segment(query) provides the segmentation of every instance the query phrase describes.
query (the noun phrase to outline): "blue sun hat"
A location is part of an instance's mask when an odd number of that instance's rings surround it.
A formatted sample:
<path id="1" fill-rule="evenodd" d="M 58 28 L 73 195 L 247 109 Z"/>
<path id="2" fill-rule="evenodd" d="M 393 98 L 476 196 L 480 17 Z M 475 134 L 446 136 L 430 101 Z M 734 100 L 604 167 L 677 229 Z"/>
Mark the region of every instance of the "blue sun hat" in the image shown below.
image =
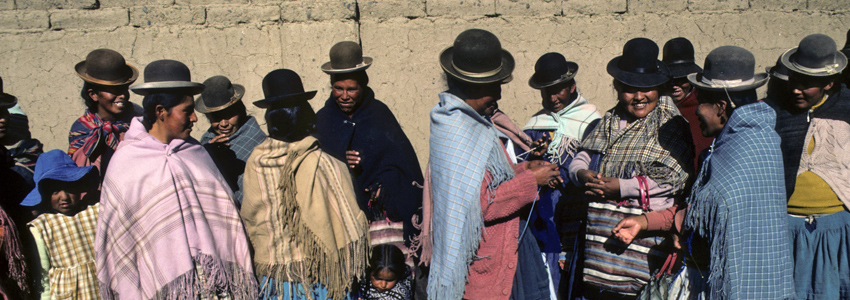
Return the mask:
<path id="1" fill-rule="evenodd" d="M 47 179 L 66 182 L 75 182 L 80 180 L 90 174 L 96 174 L 97 170 L 92 166 L 81 167 L 77 166 L 70 156 L 63 151 L 55 149 L 40 155 L 36 163 L 33 180 L 37 183 L 35 187 L 24 199 L 19 205 L 30 207 L 39 205 L 42 201 L 40 187 L 42 180 Z"/>

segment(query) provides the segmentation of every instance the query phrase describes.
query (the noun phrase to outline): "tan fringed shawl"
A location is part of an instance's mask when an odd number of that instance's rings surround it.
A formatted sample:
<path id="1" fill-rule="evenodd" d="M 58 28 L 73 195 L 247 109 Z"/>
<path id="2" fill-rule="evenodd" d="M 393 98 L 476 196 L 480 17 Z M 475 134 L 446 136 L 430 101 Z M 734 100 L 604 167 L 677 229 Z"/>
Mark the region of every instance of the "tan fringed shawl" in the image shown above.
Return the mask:
<path id="1" fill-rule="evenodd" d="M 258 276 L 269 276 L 279 282 L 303 283 L 308 290 L 318 283 L 325 285 L 332 299 L 341 299 L 351 287 L 353 279 L 359 279 L 364 274 L 369 248 L 367 219 L 358 207 L 351 179 L 344 163 L 321 151 L 317 140 L 311 136 L 300 141 L 289 143 L 269 138 L 255 148 L 247 162 L 243 180 L 245 194 L 241 214 L 255 252 L 254 265 Z"/>

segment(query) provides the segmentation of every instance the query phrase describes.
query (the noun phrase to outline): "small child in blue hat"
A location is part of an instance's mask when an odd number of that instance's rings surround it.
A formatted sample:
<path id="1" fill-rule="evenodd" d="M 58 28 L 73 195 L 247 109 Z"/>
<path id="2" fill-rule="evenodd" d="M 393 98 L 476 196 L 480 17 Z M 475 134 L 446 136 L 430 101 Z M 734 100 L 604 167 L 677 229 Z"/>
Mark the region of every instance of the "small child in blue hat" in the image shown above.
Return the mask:
<path id="1" fill-rule="evenodd" d="M 99 205 L 97 201 L 98 173 L 92 166 L 78 167 L 69 155 L 60 150 L 52 150 L 41 155 L 37 161 L 34 174 L 35 187 L 20 204 L 44 212 L 28 224 L 38 250 L 38 257 L 42 269 L 36 269 L 36 277 L 42 277 L 35 289 L 42 299 L 60 298 L 97 299 L 99 295 L 96 273 L 95 256 L 93 249 Z"/>

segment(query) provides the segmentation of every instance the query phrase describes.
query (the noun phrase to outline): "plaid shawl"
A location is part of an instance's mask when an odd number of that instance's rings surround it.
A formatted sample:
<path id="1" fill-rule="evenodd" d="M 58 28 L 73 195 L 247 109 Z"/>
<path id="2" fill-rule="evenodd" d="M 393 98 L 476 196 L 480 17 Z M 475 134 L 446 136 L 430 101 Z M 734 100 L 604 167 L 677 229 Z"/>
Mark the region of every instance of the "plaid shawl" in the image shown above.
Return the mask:
<path id="1" fill-rule="evenodd" d="M 284 284 L 299 283 L 309 292 L 318 283 L 326 287 L 331 298 L 342 299 L 355 278 L 359 279 L 364 274 L 369 250 L 366 216 L 358 209 L 352 183 L 345 164 L 319 149 L 319 144 L 315 138 L 307 137 L 298 142 L 290 143 L 268 138 L 256 148 L 248 160 L 245 175 L 246 191 L 241 213 L 254 250 L 254 264 L 259 275 L 272 277 L 278 285 L 266 285 L 261 295 L 281 293 Z"/>
<path id="2" fill-rule="evenodd" d="M 492 190 L 513 177 L 514 173 L 498 138 L 498 133 L 493 125 L 458 97 L 447 92 L 439 93 L 440 101 L 431 111 L 430 160 L 431 193 L 433 202 L 432 231 L 433 237 L 431 265 L 427 291 L 428 299 L 462 299 L 468 274 L 468 268 L 478 247 L 484 225 L 480 201 L 481 186 L 486 172 L 490 173 L 493 178 L 488 187 Z"/>
<path id="3" fill-rule="evenodd" d="M 128 130 L 130 125 L 126 122 L 118 120 L 114 121 L 105 121 L 93 113 L 86 109 L 85 113 L 73 123 L 69 135 L 69 147 L 68 154 L 73 155 L 76 151 L 81 150 L 85 152 L 86 157 L 91 157 L 98 144 L 102 141 L 112 150 L 116 149 L 120 138 L 120 134 Z"/>
<path id="4" fill-rule="evenodd" d="M 0 206 L 0 230 L 4 235 L 0 241 L 0 253 L 2 253 L 0 264 L 0 271 L 5 275 L 0 275 L 0 286 L 9 292 L 18 291 L 28 295 L 29 287 L 27 269 L 27 262 L 23 252 L 22 244 L 15 223 L 9 216 L 4 209 Z"/>
<path id="5" fill-rule="evenodd" d="M 687 121 L 682 117 L 670 98 L 666 96 L 661 96 L 656 107 L 645 117 L 632 122 L 623 130 L 619 129 L 621 117 L 627 113 L 618 105 L 607 112 L 601 122 L 583 141 L 579 150 L 593 151 L 604 155 L 598 169 L 603 176 L 622 178 L 631 178 L 637 176 L 648 176 L 659 184 L 670 184 L 681 194 L 686 186 L 693 160 L 693 146 Z"/>
<path id="6" fill-rule="evenodd" d="M 230 191 L 205 150 L 193 139 L 176 139 L 165 145 L 149 134 L 141 122 L 141 116 L 133 119 L 130 127 L 112 159 L 116 165 L 132 166 L 133 170 L 108 168 L 102 185 L 101 206 L 97 227 L 95 243 L 97 274 L 102 299 L 185 299 L 229 293 L 233 299 L 257 299 L 257 283 L 253 273 L 247 237 Z M 199 279 L 199 275 L 207 278 L 202 285 Z"/>
<path id="7" fill-rule="evenodd" d="M 691 193 L 684 229 L 698 234 L 707 245 L 690 245 L 691 248 L 710 248 L 710 257 L 696 257 L 698 261 L 710 261 L 709 292 L 710 299 L 790 299 L 794 297 L 793 271 L 791 249 L 788 238 L 782 155 L 779 136 L 774 132 L 775 112 L 764 103 L 754 103 L 737 108 L 713 144 L 713 150 L 704 162 Z"/>
<path id="8" fill-rule="evenodd" d="M 573 157 L 580 144 L 580 142 L 586 133 L 587 128 L 595 121 L 601 118 L 595 105 L 591 104 L 579 93 L 578 97 L 569 105 L 557 113 L 546 109 L 541 110 L 531 117 L 523 129 L 526 130 L 536 130 L 545 131 L 554 130 L 554 134 L 546 154 L 551 157 L 553 162 L 562 166 L 567 157 Z"/>
<path id="9" fill-rule="evenodd" d="M 229 138 L 229 146 L 219 145 L 225 149 L 210 148 L 206 146 L 216 135 L 211 128 L 202 135 L 200 142 L 210 153 L 216 165 L 231 187 L 234 192 L 234 200 L 241 205 L 243 194 L 243 176 L 245 164 L 255 147 L 264 141 L 267 136 L 260 128 L 255 118 L 249 115 L 247 121 L 235 132 Z M 229 151 L 233 152 L 230 156 L 218 154 L 220 150 Z M 240 161 L 235 163 L 231 160 L 225 158 L 231 157 L 235 154 L 236 159 Z"/>

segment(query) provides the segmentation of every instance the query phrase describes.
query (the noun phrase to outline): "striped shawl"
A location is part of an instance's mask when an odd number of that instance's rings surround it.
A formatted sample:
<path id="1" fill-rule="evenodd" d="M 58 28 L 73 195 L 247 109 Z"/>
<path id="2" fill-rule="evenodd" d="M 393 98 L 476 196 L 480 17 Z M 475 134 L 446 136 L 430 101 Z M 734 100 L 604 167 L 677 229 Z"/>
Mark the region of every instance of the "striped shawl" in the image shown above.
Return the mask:
<path id="1" fill-rule="evenodd" d="M 141 122 L 141 116 L 133 119 L 130 127 L 112 159 L 114 164 L 133 168 L 108 168 L 102 185 L 101 206 L 95 241 L 97 272 L 102 299 L 182 299 L 213 296 L 228 292 L 233 299 L 257 299 L 257 283 L 253 273 L 247 237 L 230 191 L 205 150 L 195 139 L 176 139 L 167 144 L 162 143 L 148 133 Z"/>
<path id="2" fill-rule="evenodd" d="M 259 275 L 272 277 L 279 284 L 300 283 L 308 290 L 320 283 L 326 287 L 331 298 L 342 299 L 351 288 L 351 283 L 364 274 L 369 250 L 368 227 L 365 215 L 358 207 L 352 184 L 345 164 L 319 149 L 318 141 L 312 137 L 306 137 L 299 142 L 289 143 L 269 138 L 255 148 L 247 163 L 244 180 L 245 191 L 241 213 L 254 249 L 254 264 Z M 284 290 L 283 286 L 268 286 L 261 294 Z"/>
<path id="3" fill-rule="evenodd" d="M 73 123 L 69 135 L 69 147 L 68 154 L 72 155 L 79 150 L 85 152 L 86 157 L 90 157 L 101 141 L 112 150 L 116 149 L 120 138 L 120 134 L 128 130 L 130 125 L 126 122 L 122 121 L 104 121 L 94 113 L 91 112 L 87 109 L 84 114 Z"/>
<path id="4" fill-rule="evenodd" d="M 583 141 L 579 151 L 590 150 L 604 155 L 599 167 L 600 173 L 604 176 L 623 178 L 631 178 L 637 176 L 647 176 L 659 184 L 669 184 L 679 193 L 683 192 L 687 183 L 693 160 L 693 146 L 687 121 L 682 117 L 670 98 L 666 96 L 661 96 L 656 107 L 645 117 L 633 122 L 621 131 L 619 127 L 621 118 L 626 112 L 618 105 L 607 112 L 598 126 Z"/>
<path id="5" fill-rule="evenodd" d="M 468 274 L 468 270 L 478 246 L 484 225 L 480 204 L 482 184 L 486 172 L 490 173 L 493 179 L 487 187 L 491 191 L 515 175 L 498 138 L 498 132 L 491 123 L 481 116 L 462 100 L 456 96 L 447 92 L 439 93 L 440 101 L 431 111 L 430 156 L 430 173 L 433 216 L 431 221 L 432 235 L 432 257 L 427 292 L 429 299 L 462 299 Z"/>

